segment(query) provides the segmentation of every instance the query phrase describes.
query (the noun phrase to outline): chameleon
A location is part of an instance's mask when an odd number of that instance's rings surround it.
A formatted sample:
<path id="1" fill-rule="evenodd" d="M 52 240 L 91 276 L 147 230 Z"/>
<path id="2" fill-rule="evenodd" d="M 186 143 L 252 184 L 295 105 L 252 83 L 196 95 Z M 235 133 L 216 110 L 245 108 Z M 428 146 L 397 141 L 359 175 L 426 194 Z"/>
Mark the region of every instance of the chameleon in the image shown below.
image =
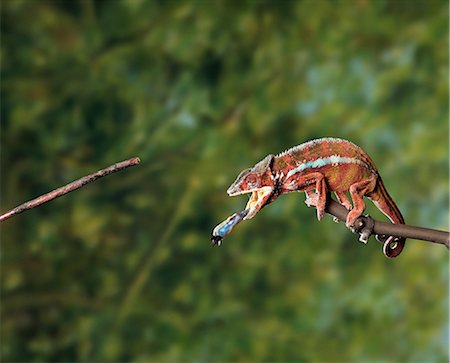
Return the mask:
<path id="1" fill-rule="evenodd" d="M 312 140 L 293 147 L 276 155 L 270 154 L 251 168 L 243 170 L 227 190 L 228 196 L 234 196 L 252 193 L 244 211 L 234 214 L 215 228 L 213 232 L 212 242 L 219 245 L 223 237 L 231 231 L 240 221 L 251 219 L 264 207 L 276 200 L 280 195 L 293 192 L 305 192 L 306 198 L 305 203 L 309 206 L 316 207 L 318 221 L 324 217 L 327 200 L 331 192 L 335 194 L 337 201 L 349 211 L 345 223 L 348 228 L 355 231 L 355 222 L 363 213 L 366 206 L 363 197 L 370 199 L 379 210 L 394 224 L 405 224 L 404 219 L 399 209 L 387 191 L 374 163 L 367 153 L 350 141 L 338 138 L 327 137 Z M 396 241 L 384 250 L 386 256 L 392 258 L 397 256 L 402 252 L 405 242 L 404 238 L 389 237 L 389 241 Z"/>

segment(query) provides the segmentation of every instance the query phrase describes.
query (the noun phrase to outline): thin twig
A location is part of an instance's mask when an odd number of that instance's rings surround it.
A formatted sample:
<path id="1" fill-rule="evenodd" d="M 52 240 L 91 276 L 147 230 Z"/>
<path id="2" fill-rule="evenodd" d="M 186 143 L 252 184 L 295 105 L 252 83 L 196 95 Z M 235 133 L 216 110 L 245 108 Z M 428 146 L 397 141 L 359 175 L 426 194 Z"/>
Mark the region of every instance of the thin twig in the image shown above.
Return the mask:
<path id="1" fill-rule="evenodd" d="M 416 239 L 444 245 L 450 250 L 450 233 L 445 231 L 441 231 L 427 228 L 405 225 L 388 223 L 374 220 L 374 224 L 372 234 L 407 238 Z M 326 208 L 326 212 L 334 216 L 340 220 L 345 222 L 348 212 L 345 207 L 330 198 Z M 360 217 L 359 220 L 362 225 L 368 225 L 370 217 Z"/>
<path id="2" fill-rule="evenodd" d="M 87 184 L 110 174 L 138 164 L 140 163 L 140 159 L 136 157 L 112 165 L 104 169 L 102 169 L 94 173 L 83 177 L 68 184 L 20 205 L 13 209 L 1 215 L 0 216 L 0 222 L 1 222 L 27 210 L 34 208 L 61 196 L 80 188 Z"/>

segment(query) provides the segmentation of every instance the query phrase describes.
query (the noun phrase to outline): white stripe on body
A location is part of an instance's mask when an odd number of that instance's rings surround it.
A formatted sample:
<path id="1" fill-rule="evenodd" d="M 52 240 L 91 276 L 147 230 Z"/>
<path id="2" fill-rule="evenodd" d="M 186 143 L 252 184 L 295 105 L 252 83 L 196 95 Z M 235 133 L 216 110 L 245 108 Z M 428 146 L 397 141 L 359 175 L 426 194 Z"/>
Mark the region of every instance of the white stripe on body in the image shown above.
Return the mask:
<path id="1" fill-rule="evenodd" d="M 345 157 L 337 155 L 330 155 L 332 156 L 320 158 L 310 161 L 302 163 L 295 168 L 289 171 L 287 175 L 286 174 L 286 179 L 297 173 L 307 169 L 314 168 L 318 168 L 326 165 L 330 165 L 330 164 L 334 166 L 339 164 L 343 164 L 350 163 L 362 165 L 370 170 L 370 167 L 366 163 L 361 160 L 355 158 L 349 157 Z"/>

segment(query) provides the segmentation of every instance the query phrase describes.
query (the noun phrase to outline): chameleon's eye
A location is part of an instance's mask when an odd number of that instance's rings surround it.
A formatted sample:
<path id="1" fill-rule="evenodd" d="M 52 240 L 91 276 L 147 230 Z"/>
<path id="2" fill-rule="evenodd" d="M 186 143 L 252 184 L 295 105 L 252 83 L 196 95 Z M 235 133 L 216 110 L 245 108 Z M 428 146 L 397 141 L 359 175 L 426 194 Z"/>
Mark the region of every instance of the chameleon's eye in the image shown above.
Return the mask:
<path id="1" fill-rule="evenodd" d="M 257 186 L 258 182 L 258 178 L 253 174 L 249 174 L 245 179 L 246 184 L 251 188 L 253 188 Z"/>

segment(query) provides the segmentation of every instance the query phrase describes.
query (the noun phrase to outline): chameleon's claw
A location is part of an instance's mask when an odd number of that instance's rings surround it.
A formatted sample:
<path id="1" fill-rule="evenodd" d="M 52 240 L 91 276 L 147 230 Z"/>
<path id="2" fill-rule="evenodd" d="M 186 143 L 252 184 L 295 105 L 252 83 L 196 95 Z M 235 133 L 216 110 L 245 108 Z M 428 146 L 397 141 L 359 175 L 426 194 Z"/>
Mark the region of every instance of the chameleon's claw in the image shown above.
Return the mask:
<path id="1" fill-rule="evenodd" d="M 336 217 L 334 215 L 332 218 L 333 222 L 338 223 L 341 221 Z"/>
<path id="2" fill-rule="evenodd" d="M 362 224 L 356 223 L 350 224 L 346 222 L 346 226 L 352 233 L 357 234 L 358 234 L 363 226 Z"/>

